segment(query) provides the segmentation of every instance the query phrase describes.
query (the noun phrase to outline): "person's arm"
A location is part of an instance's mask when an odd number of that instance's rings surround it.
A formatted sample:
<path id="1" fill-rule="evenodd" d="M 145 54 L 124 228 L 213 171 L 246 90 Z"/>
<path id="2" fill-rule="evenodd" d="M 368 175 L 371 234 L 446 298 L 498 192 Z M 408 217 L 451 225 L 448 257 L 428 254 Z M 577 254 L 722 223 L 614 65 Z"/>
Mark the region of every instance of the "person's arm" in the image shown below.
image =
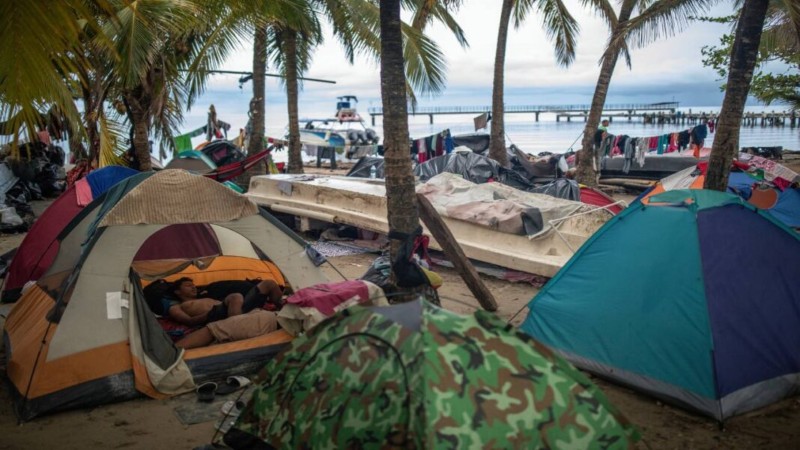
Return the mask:
<path id="1" fill-rule="evenodd" d="M 189 326 L 202 325 L 206 323 L 208 316 L 208 312 L 199 315 L 193 316 L 188 315 L 179 305 L 173 305 L 168 311 L 170 317 L 177 322 Z"/>

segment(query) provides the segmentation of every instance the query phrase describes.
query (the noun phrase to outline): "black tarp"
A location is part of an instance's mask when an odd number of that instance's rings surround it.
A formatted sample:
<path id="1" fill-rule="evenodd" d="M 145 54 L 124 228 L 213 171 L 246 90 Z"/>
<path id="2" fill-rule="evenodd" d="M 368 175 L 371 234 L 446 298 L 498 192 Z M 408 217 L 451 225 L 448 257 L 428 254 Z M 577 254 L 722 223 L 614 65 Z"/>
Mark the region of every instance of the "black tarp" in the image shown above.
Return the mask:
<path id="1" fill-rule="evenodd" d="M 457 174 L 474 183 L 478 184 L 487 183 L 490 179 L 522 190 L 528 190 L 532 188 L 532 184 L 521 174 L 513 170 L 504 168 L 495 161 L 485 156 L 473 152 L 459 151 L 450 154 L 437 157 L 417 166 L 414 170 L 414 174 L 423 182 L 442 172 L 447 172 Z"/>
<path id="2" fill-rule="evenodd" d="M 485 133 L 469 133 L 471 134 L 454 135 L 452 137 L 455 147 L 465 146 L 476 152 L 481 153 L 489 149 L 490 135 Z"/>
<path id="3" fill-rule="evenodd" d="M 376 171 L 375 176 L 377 178 L 384 178 L 384 158 L 365 156 L 360 158 L 354 166 L 349 171 L 346 176 L 353 177 L 370 178 L 371 171 L 371 167 L 375 167 Z"/>
<path id="4" fill-rule="evenodd" d="M 561 178 L 544 185 L 538 186 L 530 190 L 529 192 L 545 194 L 554 197 L 576 201 L 580 201 L 580 189 L 577 182 L 573 180 L 569 180 L 564 178 Z"/>

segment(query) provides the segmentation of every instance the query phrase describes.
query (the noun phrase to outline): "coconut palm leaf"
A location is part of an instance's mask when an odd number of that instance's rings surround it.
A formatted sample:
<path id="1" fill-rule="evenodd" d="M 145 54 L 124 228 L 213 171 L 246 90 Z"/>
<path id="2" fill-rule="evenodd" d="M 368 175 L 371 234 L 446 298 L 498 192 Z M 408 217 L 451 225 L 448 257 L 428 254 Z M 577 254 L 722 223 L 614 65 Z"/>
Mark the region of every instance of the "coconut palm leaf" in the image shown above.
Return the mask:
<path id="1" fill-rule="evenodd" d="M 616 28 L 617 28 L 619 20 L 617 14 L 609 0 L 581 0 L 581 4 L 585 7 L 587 7 L 601 17 L 601 18 L 607 25 L 610 34 L 611 36 Z M 621 47 L 619 51 L 623 57 L 628 68 L 632 68 L 630 53 L 626 43 L 623 41 L 619 43 Z M 603 59 L 605 58 L 606 52 L 602 56 L 597 64 L 602 65 Z M 613 42 L 610 39 L 608 45 L 612 45 Z M 635 0 L 622 0 L 625 1 L 637 1 Z"/>
<path id="2" fill-rule="evenodd" d="M 720 0 L 661 0 L 651 4 L 632 19 L 628 23 L 616 39 L 625 41 L 635 47 L 642 47 L 662 38 L 672 36 L 686 28 L 694 17 L 701 16 L 713 6 L 717 4 Z M 613 45 L 620 45 L 616 41 Z"/>
<path id="3" fill-rule="evenodd" d="M 307 29 L 300 32 L 278 26 L 273 26 L 268 28 L 267 36 L 268 40 L 268 58 L 271 63 L 283 77 L 280 81 L 285 87 L 288 73 L 286 61 L 287 55 L 285 38 L 287 33 L 294 33 L 296 40 L 296 52 L 294 56 L 296 59 L 296 70 L 295 77 L 300 77 L 309 69 L 313 56 L 313 52 L 317 45 L 322 41 L 323 37 L 320 24 L 317 22 L 316 26 L 312 29 Z M 302 79 L 297 81 L 302 84 Z"/>
<path id="4" fill-rule="evenodd" d="M 558 63 L 565 66 L 570 65 L 574 60 L 576 44 L 576 39 L 579 29 L 578 23 L 571 15 L 561 0 L 517 0 L 514 6 L 513 15 L 515 28 L 519 27 L 534 7 L 541 13 L 544 27 L 547 37 L 554 41 L 555 52 Z"/>
<path id="5" fill-rule="evenodd" d="M 433 95 L 440 93 L 446 85 L 446 75 L 447 65 L 445 57 L 436 43 L 409 25 L 403 23 L 401 27 L 404 34 L 404 55 L 406 67 L 406 77 L 409 84 L 422 94 Z"/>
<path id="6" fill-rule="evenodd" d="M 450 10 L 457 10 L 463 4 L 462 0 L 417 0 L 411 7 L 415 12 L 411 24 L 417 30 L 423 31 L 427 25 L 435 19 L 447 27 L 453 33 L 460 45 L 464 48 L 469 47 L 464 31 L 451 15 Z"/>
<path id="7" fill-rule="evenodd" d="M 106 34 L 113 43 L 117 58 L 115 66 L 119 82 L 123 88 L 133 88 L 140 85 L 158 58 L 163 53 L 165 38 L 171 34 L 181 34 L 186 27 L 198 22 L 199 11 L 194 3 L 188 0 L 138 0 L 132 1 L 112 0 L 113 4 L 118 7 L 114 20 L 107 23 L 105 27 Z"/>
<path id="8" fill-rule="evenodd" d="M 316 16 L 306 1 L 298 0 L 280 0 L 261 2 L 255 6 L 249 1 L 211 0 L 197 0 L 200 7 L 206 14 L 218 18 L 213 22 L 207 22 L 193 29 L 186 42 L 190 47 L 189 64 L 186 69 L 186 83 L 188 87 L 187 106 L 191 106 L 197 97 L 204 91 L 210 71 L 221 67 L 229 56 L 245 42 L 252 39 L 253 26 L 266 26 L 270 24 L 280 24 L 304 30 L 319 27 Z"/>
<path id="9" fill-rule="evenodd" d="M 73 96 L 82 81 L 77 74 L 76 65 L 82 64 L 80 45 L 81 26 L 77 20 L 82 17 L 91 17 L 85 1 L 67 0 L 55 2 L 43 2 L 38 0 L 0 1 L 0 42 L 4 43 L 0 55 L 0 122 L 6 122 L 5 133 L 12 135 L 13 149 L 17 146 L 18 140 L 25 132 L 30 140 L 35 139 L 36 126 L 40 123 L 42 113 L 55 104 L 72 125 L 80 123 L 79 113 L 73 100 Z"/>
<path id="10" fill-rule="evenodd" d="M 113 113 L 111 118 L 105 111 L 101 110 L 98 116 L 98 120 L 100 135 L 99 167 L 104 167 L 110 165 L 118 165 L 127 166 L 127 162 L 124 156 L 126 149 L 124 143 L 127 138 L 127 133 L 123 124 L 119 122 L 117 118 Z"/>

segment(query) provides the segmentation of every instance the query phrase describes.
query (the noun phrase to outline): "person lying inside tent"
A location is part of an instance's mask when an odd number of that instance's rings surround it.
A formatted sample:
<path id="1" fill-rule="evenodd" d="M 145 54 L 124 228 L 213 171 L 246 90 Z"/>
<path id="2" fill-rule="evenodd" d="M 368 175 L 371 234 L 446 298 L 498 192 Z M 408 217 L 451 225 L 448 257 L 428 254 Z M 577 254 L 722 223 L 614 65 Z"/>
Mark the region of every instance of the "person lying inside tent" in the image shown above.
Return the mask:
<path id="1" fill-rule="evenodd" d="M 182 277 L 174 282 L 170 288 L 175 298 L 167 298 L 163 300 L 165 314 L 178 323 L 190 326 L 204 325 L 230 317 L 244 314 L 262 307 L 268 302 L 279 307 L 283 294 L 283 288 L 272 280 L 262 280 L 243 294 L 241 288 L 237 290 L 238 282 L 219 282 L 209 286 L 198 295 L 198 289 L 190 277 Z"/>
<path id="2" fill-rule="evenodd" d="M 276 331 L 279 327 L 276 313 L 257 308 L 247 313 L 236 315 L 212 322 L 201 328 L 190 333 L 175 343 L 176 347 L 187 349 L 202 347 L 209 345 L 242 340 L 264 335 Z"/>

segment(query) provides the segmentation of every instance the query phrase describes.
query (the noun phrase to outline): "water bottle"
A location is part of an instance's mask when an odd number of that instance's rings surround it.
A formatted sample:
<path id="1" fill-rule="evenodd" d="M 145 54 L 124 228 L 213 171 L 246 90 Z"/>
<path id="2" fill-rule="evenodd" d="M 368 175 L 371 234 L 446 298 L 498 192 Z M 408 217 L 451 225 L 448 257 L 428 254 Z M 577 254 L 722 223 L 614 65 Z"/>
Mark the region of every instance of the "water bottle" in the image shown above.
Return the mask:
<path id="1" fill-rule="evenodd" d="M 375 166 L 374 165 L 370 167 L 370 174 L 369 178 L 372 179 L 376 179 L 377 170 Z"/>

